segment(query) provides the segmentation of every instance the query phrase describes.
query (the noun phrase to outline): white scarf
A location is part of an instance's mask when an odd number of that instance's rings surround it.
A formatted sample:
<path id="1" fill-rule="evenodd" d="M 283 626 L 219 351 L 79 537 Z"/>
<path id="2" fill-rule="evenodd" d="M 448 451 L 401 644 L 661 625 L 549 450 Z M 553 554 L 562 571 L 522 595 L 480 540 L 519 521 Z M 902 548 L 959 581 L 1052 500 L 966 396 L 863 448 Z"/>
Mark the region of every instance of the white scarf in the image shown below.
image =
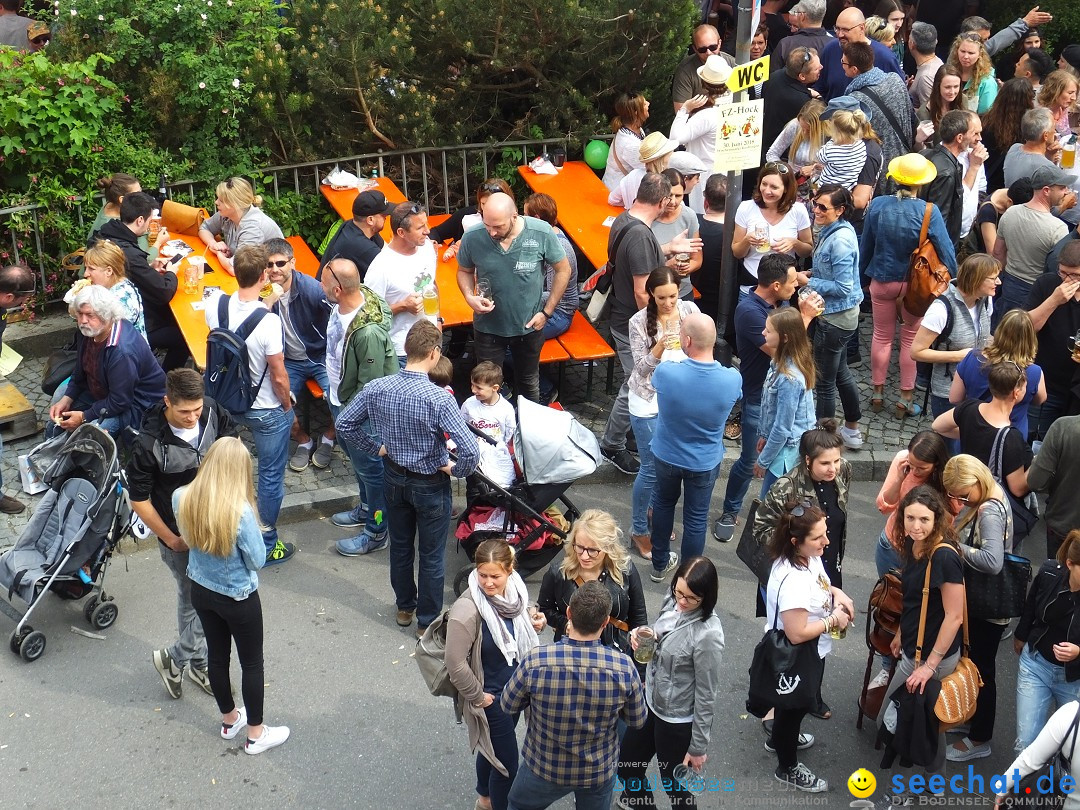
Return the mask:
<path id="1" fill-rule="evenodd" d="M 527 652 L 540 643 L 537 634 L 533 628 L 527 609 L 529 598 L 526 586 L 517 572 L 512 572 L 508 578 L 503 597 L 489 597 L 480 587 L 477 573 L 474 568 L 469 577 L 468 582 L 471 595 L 481 617 L 487 626 L 495 642 L 502 652 L 508 665 L 521 661 Z M 492 605 L 490 600 L 498 600 L 504 603 L 520 603 L 520 609 L 513 619 L 513 636 L 509 633 L 503 620 Z"/>

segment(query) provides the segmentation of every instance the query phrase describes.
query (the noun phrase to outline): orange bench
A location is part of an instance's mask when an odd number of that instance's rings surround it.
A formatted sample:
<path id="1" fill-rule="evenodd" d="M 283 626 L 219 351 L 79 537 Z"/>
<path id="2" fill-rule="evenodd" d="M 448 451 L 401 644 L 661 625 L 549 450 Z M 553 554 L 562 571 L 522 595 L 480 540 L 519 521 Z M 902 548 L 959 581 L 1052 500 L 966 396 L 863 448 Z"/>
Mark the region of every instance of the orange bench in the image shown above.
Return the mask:
<path id="1" fill-rule="evenodd" d="M 286 241 L 292 246 L 295 258 L 295 266 L 298 271 L 313 278 L 317 276 L 318 270 L 321 262 L 301 236 L 293 236 L 287 237 Z"/>
<path id="2" fill-rule="evenodd" d="M 556 339 L 568 354 L 570 360 L 588 363 L 586 400 L 591 400 L 593 381 L 593 368 L 592 361 L 607 360 L 607 392 L 611 392 L 613 379 L 615 352 L 607 342 L 588 321 L 579 310 L 574 315 L 570 328 Z"/>

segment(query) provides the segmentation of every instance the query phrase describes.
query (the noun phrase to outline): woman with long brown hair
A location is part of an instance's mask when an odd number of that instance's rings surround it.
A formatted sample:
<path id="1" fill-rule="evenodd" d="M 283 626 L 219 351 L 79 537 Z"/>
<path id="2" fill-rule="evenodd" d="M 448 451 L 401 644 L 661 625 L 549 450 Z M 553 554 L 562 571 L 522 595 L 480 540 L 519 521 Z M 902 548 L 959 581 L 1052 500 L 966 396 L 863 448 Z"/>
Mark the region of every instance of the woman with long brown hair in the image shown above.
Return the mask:
<path id="1" fill-rule="evenodd" d="M 611 121 L 611 129 L 615 136 L 610 146 L 603 180 L 604 184 L 611 192 L 630 171 L 644 167 L 639 155 L 639 149 L 642 141 L 647 133 L 643 125 L 649 116 L 650 103 L 645 96 L 635 91 L 620 94 L 614 105 L 615 114 Z"/>
<path id="2" fill-rule="evenodd" d="M 755 475 L 763 479 L 762 498 L 776 480 L 798 464 L 798 445 L 804 432 L 813 428 L 816 422 L 814 392 L 817 374 L 811 345 L 800 312 L 794 308 L 788 307 L 773 312 L 767 319 L 763 335 L 765 339 L 764 347 L 774 353 L 763 387 L 760 425 L 768 430 L 758 438 L 758 458 L 755 464 Z"/>
<path id="3" fill-rule="evenodd" d="M 936 131 L 944 114 L 950 110 L 965 109 L 962 94 L 963 79 L 957 67 L 946 64 L 940 68 L 935 76 L 930 96 L 927 102 L 917 110 L 916 114 L 920 121 L 929 121 Z M 935 136 L 933 143 L 938 142 Z"/>
<path id="4" fill-rule="evenodd" d="M 982 116 L 982 142 L 990 154 L 983 164 L 988 188 L 999 189 L 1005 185 L 1003 169 L 1006 154 L 1012 145 L 1023 142 L 1020 125 L 1023 114 L 1034 107 L 1034 90 L 1028 78 L 1013 78 L 1002 85 L 994 102 L 988 111 Z"/>

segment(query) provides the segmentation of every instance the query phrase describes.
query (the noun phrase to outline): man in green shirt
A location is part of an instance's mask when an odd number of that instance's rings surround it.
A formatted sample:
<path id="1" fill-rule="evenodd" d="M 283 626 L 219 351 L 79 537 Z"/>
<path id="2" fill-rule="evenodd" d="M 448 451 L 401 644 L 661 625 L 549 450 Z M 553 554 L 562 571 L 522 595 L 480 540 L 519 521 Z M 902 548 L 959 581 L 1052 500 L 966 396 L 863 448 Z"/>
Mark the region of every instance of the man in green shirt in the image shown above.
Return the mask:
<path id="1" fill-rule="evenodd" d="M 474 312 L 474 336 L 477 361 L 491 361 L 501 366 L 509 349 L 514 365 L 515 391 L 533 401 L 539 401 L 539 359 L 544 341 L 542 330 L 571 280 L 570 264 L 550 225 L 533 217 L 519 216 L 512 197 L 500 192 L 487 197 L 483 211 L 483 228 L 474 228 L 463 234 L 458 253 L 458 285 L 465 299 Z M 542 305 L 545 263 L 551 264 L 555 271 L 547 303 Z"/>

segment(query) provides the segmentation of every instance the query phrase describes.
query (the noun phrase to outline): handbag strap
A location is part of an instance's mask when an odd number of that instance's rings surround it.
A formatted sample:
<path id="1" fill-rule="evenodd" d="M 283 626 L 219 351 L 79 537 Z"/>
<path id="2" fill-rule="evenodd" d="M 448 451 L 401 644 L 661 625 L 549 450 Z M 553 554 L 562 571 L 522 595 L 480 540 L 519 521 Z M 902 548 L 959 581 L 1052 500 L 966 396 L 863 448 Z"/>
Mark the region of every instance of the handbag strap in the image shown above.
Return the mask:
<path id="1" fill-rule="evenodd" d="M 933 203 L 927 201 L 921 228 L 918 243 L 920 246 L 926 242 L 933 207 Z"/>
<path id="2" fill-rule="evenodd" d="M 774 618 L 772 630 L 777 630 L 778 628 L 777 624 L 780 613 L 779 606 L 779 597 L 782 587 L 786 580 L 790 575 L 790 570 L 781 582 L 777 589 L 776 608 L 774 612 Z"/>
<path id="3" fill-rule="evenodd" d="M 1071 762 L 1075 751 L 1078 735 L 1080 735 L 1080 707 L 1079 705 L 1073 720 L 1062 741 L 1062 745 L 1059 749 L 1059 753 L 1063 754 L 1064 744 L 1070 733 L 1073 735 L 1073 741 L 1070 748 L 1069 759 L 1069 764 L 1071 768 Z"/>
<path id="4" fill-rule="evenodd" d="M 928 608 L 928 604 L 932 563 L 932 557 L 939 548 L 946 547 L 956 552 L 955 548 L 947 543 L 939 543 L 932 548 L 927 558 L 927 565 L 924 580 L 920 613 L 919 628 L 917 638 L 915 654 L 915 662 L 916 668 L 922 663 L 922 649 L 924 640 L 926 616 Z M 963 639 L 962 643 L 964 655 L 968 654 L 969 642 L 966 590 L 963 599 L 963 608 L 962 629 Z"/>
<path id="5" fill-rule="evenodd" d="M 623 174 L 624 176 L 630 173 L 619 157 L 615 145 L 615 140 L 613 139 L 611 146 L 610 153 L 614 159 L 617 167 Z"/>
<path id="6" fill-rule="evenodd" d="M 1005 489 L 1002 473 L 1005 439 L 1012 427 L 1012 424 L 999 428 L 993 443 L 990 454 L 990 463 L 989 467 L 992 475 L 997 482 Z"/>

